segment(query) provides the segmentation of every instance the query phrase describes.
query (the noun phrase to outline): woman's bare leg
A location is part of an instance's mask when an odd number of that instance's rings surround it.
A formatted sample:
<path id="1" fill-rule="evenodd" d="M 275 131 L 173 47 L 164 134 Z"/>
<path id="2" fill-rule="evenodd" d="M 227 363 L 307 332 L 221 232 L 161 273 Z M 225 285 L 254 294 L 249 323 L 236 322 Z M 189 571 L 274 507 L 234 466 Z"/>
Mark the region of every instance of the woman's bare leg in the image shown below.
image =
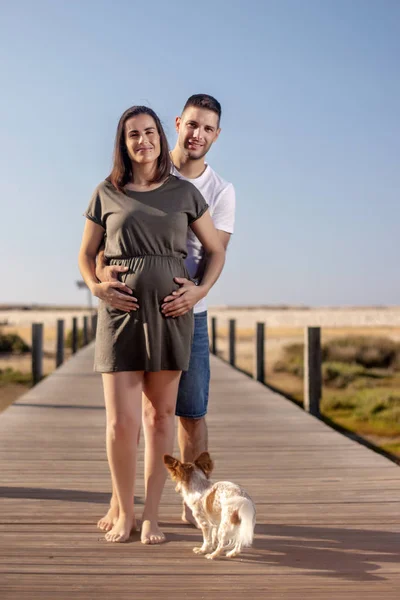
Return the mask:
<path id="1" fill-rule="evenodd" d="M 136 528 L 136 522 L 134 510 L 134 489 L 136 470 L 137 441 L 141 423 L 141 406 L 143 379 L 143 372 L 139 371 L 102 374 L 107 417 L 107 431 L 106 435 L 107 447 L 107 454 L 113 483 L 118 501 L 118 515 L 112 529 L 106 533 L 106 540 L 112 542 L 125 542 L 129 537 L 132 530 Z"/>
<path id="2" fill-rule="evenodd" d="M 101 530 L 106 532 L 110 531 L 117 521 L 119 514 L 119 508 L 118 499 L 114 483 L 112 481 L 112 495 L 110 501 L 110 505 L 108 510 L 104 517 L 103 517 L 98 521 L 97 526 Z M 139 446 L 140 438 L 140 428 L 138 432 L 137 442 L 137 446 Z"/>
<path id="3" fill-rule="evenodd" d="M 143 427 L 145 439 L 145 489 L 146 497 L 142 520 L 141 541 L 145 544 L 157 544 L 165 541 L 165 537 L 158 526 L 158 510 L 167 474 L 163 461 L 163 455 L 167 453 L 171 454 L 173 450 L 174 437 L 175 409 L 181 371 L 159 371 L 161 372 L 145 373 L 144 380 L 143 415 Z"/>

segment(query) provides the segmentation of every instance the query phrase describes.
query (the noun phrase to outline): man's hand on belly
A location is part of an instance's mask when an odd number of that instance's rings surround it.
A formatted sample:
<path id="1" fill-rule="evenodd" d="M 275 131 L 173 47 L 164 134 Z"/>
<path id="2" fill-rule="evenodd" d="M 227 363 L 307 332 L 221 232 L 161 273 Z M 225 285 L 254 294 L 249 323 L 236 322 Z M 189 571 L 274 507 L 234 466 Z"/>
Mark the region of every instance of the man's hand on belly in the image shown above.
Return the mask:
<path id="1" fill-rule="evenodd" d="M 177 277 L 173 280 L 180 285 L 180 289 L 175 291 L 170 295 L 165 298 L 161 307 L 162 313 L 167 317 L 176 317 L 181 316 L 186 313 L 206 295 L 202 287 L 203 286 L 197 286 L 191 281 L 185 278 L 179 278 Z"/>

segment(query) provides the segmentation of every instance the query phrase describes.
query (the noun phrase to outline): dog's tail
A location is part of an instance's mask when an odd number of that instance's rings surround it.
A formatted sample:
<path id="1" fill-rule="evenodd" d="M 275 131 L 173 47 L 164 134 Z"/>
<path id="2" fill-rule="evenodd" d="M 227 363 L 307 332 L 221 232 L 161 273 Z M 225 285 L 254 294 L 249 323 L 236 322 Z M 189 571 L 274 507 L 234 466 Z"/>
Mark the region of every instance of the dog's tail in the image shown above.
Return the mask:
<path id="1" fill-rule="evenodd" d="M 233 509 L 231 520 L 232 525 L 236 525 L 235 539 L 235 543 L 239 543 L 243 547 L 251 547 L 253 540 L 256 515 L 254 504 L 248 498 L 240 497 L 232 497 L 225 502 L 225 503 Z"/>

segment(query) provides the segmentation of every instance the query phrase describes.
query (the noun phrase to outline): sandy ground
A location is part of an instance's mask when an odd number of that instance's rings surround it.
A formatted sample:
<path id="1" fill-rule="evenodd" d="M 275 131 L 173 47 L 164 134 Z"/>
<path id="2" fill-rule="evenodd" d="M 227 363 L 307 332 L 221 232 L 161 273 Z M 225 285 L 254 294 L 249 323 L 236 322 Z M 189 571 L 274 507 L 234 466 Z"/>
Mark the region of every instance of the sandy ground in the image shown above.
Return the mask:
<path id="1" fill-rule="evenodd" d="M 400 305 L 399 307 L 379 308 L 309 308 L 301 309 L 247 308 L 210 307 L 209 316 L 215 316 L 221 324 L 227 325 L 228 319 L 236 319 L 238 328 L 244 329 L 253 328 L 256 322 L 265 322 L 268 327 L 299 327 L 310 326 L 333 327 L 396 327 L 400 329 Z"/>

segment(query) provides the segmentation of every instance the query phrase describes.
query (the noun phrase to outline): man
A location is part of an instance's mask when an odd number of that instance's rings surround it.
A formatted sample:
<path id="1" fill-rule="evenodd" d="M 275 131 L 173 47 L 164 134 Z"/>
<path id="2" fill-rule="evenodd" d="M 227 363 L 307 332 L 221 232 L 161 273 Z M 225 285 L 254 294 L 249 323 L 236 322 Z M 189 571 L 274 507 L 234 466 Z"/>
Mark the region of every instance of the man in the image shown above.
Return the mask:
<path id="1" fill-rule="evenodd" d="M 206 257 L 199 241 L 190 230 L 188 237 L 188 255 L 185 263 L 193 281 L 181 278 L 174 278 L 181 287 L 165 299 L 161 309 L 166 317 L 176 317 L 193 308 L 195 323 L 189 370 L 182 373 L 177 401 L 176 414 L 179 418 L 178 429 L 178 440 L 182 462 L 192 462 L 202 452 L 208 449 L 208 434 L 205 416 L 207 412 L 210 379 L 209 346 L 207 323 L 207 308 L 205 298 L 196 304 L 195 286 L 201 279 Z M 176 117 L 176 129 L 178 136 L 175 146 L 170 155 L 174 166 L 171 174 L 189 181 L 199 189 L 209 206 L 210 215 L 226 250 L 234 228 L 235 202 L 235 193 L 233 185 L 223 180 L 205 161 L 206 156 L 212 145 L 218 139 L 220 132 L 221 106 L 214 97 L 204 94 L 195 94 L 188 99 L 180 117 Z M 98 522 L 98 528 L 109 531 L 118 515 L 118 503 L 113 491 L 109 510 L 106 516 Z M 123 267 L 105 267 L 102 252 L 100 257 L 100 267 L 96 273 L 101 281 L 118 278 L 118 273 L 127 270 Z M 125 309 L 135 302 L 125 294 L 112 290 L 113 298 L 109 301 L 114 307 Z M 196 524 L 189 508 L 184 504 L 182 518 L 185 523 Z"/>

